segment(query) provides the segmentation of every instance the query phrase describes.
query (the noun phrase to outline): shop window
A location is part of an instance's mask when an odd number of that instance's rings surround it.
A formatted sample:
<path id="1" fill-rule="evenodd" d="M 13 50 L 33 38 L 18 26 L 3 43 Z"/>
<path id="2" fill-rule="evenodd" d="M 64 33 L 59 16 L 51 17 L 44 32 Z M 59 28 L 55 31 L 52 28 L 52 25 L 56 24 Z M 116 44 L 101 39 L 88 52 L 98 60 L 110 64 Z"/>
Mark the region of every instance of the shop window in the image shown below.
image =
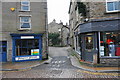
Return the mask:
<path id="1" fill-rule="evenodd" d="M 23 39 L 17 39 L 16 42 L 16 56 L 30 55 L 39 55 L 39 40 L 37 39 L 29 39 L 31 40 Z"/>
<path id="2" fill-rule="evenodd" d="M 101 39 L 100 44 L 100 48 L 102 48 L 102 50 L 100 51 L 103 57 L 104 56 L 111 56 L 109 57 L 116 56 L 120 56 L 120 33 L 118 32 L 104 32 L 106 33 L 101 33 L 100 41 Z"/>
<path id="3" fill-rule="evenodd" d="M 20 19 L 20 29 L 30 29 L 31 27 L 31 17 L 27 16 L 21 16 Z"/>
<path id="4" fill-rule="evenodd" d="M 89 36 L 87 37 L 85 37 L 86 47 L 86 49 L 93 49 L 93 37 Z"/>
<path id="5" fill-rule="evenodd" d="M 22 1 L 21 4 L 21 11 L 30 11 L 30 2 L 28 1 Z"/>
<path id="6" fill-rule="evenodd" d="M 106 4 L 107 6 L 106 5 L 107 11 L 108 12 L 120 11 L 120 1 L 116 0 L 107 0 Z"/>

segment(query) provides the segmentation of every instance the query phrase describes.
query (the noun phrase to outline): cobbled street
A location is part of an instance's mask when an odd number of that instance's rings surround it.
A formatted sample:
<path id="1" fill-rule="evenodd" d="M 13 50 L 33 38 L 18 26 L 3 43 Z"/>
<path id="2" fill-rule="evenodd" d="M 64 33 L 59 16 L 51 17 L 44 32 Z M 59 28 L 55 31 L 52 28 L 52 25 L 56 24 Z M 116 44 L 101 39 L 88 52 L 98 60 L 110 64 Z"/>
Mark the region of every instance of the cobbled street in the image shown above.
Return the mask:
<path id="1" fill-rule="evenodd" d="M 10 72 L 12 71 L 8 72 L 9 71 L 3 72 L 3 73 L 2 77 L 5 78 L 118 78 L 118 73 L 97 73 L 93 72 L 85 71 L 73 66 L 71 63 L 69 56 L 69 53 L 67 51 L 68 47 L 50 47 L 49 50 L 49 56 L 52 57 L 52 61 L 48 64 L 43 64 L 34 68 L 22 71 L 16 71 Z"/>

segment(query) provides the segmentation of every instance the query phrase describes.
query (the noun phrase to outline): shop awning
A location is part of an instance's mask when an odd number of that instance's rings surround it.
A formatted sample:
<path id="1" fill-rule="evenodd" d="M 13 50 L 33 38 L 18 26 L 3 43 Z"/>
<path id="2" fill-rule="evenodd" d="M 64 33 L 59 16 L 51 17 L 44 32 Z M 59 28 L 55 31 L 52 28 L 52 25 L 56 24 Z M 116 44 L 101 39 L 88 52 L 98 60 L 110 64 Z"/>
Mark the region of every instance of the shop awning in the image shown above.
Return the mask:
<path id="1" fill-rule="evenodd" d="M 92 32 L 95 31 L 116 31 L 120 30 L 120 20 L 105 20 L 103 21 L 94 21 L 82 24 L 80 24 L 78 28 L 79 28 L 79 32 L 78 33 Z"/>

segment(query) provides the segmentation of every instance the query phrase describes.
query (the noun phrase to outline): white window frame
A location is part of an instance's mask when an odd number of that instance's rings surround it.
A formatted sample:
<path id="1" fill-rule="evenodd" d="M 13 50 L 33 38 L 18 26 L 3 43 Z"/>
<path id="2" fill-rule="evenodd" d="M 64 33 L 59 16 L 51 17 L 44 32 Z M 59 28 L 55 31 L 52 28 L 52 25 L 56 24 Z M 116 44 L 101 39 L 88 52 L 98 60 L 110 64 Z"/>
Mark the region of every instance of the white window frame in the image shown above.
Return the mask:
<path id="1" fill-rule="evenodd" d="M 21 11 L 30 11 L 30 1 L 21 1 Z M 23 10 L 22 6 L 23 7 L 24 6 L 28 6 L 28 10 Z M 22 4 L 22 2 L 28 2 L 28 5 Z"/>
<path id="2" fill-rule="evenodd" d="M 31 16 L 20 16 L 20 30 L 29 29 L 31 29 L 31 20 Z M 21 23 L 29 23 L 30 27 L 30 28 L 21 28 L 22 24 L 21 26 Z M 21 17 L 29 17 L 29 22 L 22 22 Z"/>
<path id="3" fill-rule="evenodd" d="M 120 10 L 118 10 L 108 11 L 108 2 L 116 2 L 116 1 L 120 2 L 120 0 L 106 0 L 106 12 L 109 12 L 107 13 L 112 12 L 119 12 Z"/>

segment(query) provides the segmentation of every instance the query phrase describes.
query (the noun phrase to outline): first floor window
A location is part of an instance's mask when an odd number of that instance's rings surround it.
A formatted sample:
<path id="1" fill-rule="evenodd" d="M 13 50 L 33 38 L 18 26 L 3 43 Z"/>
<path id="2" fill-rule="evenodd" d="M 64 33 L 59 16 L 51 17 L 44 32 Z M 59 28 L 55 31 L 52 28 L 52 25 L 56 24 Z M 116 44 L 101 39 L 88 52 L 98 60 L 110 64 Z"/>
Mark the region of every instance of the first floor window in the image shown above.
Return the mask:
<path id="1" fill-rule="evenodd" d="M 39 55 L 39 40 L 37 39 L 28 39 L 30 40 L 24 39 L 17 39 L 16 42 L 16 56 L 30 55 Z"/>
<path id="2" fill-rule="evenodd" d="M 21 4 L 21 10 L 24 11 L 30 11 L 30 2 L 28 1 L 22 1 Z"/>
<path id="3" fill-rule="evenodd" d="M 23 29 L 30 29 L 31 27 L 31 17 L 27 16 L 24 16 L 20 17 L 20 28 Z"/>
<path id="4" fill-rule="evenodd" d="M 120 11 L 120 1 L 116 0 L 112 1 L 113 0 L 108 0 L 107 3 L 107 7 L 106 5 L 107 9 L 108 12 L 116 11 Z"/>

